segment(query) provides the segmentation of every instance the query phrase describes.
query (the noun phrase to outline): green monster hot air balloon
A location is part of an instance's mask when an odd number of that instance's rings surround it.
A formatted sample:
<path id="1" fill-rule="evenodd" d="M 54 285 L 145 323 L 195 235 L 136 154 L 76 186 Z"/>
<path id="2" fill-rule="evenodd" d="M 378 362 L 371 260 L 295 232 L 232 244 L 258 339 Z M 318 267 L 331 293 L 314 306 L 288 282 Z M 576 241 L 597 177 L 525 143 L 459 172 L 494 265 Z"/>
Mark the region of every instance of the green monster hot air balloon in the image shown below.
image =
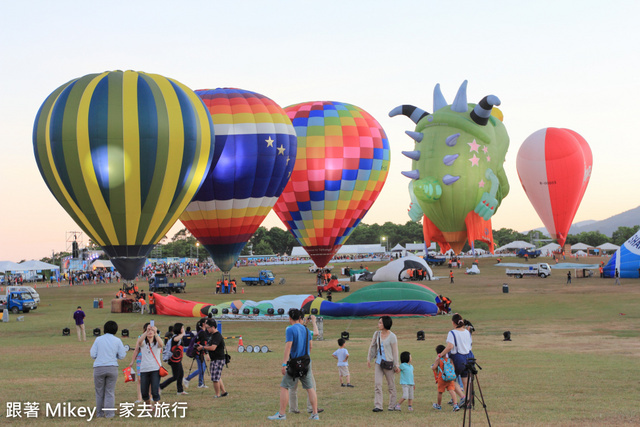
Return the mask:
<path id="1" fill-rule="evenodd" d="M 434 112 L 430 114 L 414 106 L 402 105 L 392 110 L 389 116 L 406 115 L 416 124 L 415 130 L 405 132 L 415 141 L 414 150 L 402 152 L 412 160 L 412 170 L 402 173 L 412 179 L 409 188 L 411 199 L 410 217 L 416 222 L 423 216 L 423 233 L 427 247 L 430 241 L 438 242 L 443 250 L 453 249 L 455 253 L 459 253 L 468 239 L 471 245 L 477 240 L 487 242 L 493 253 L 493 241 L 491 219 L 510 190 L 503 164 L 509 144 L 509 138 L 502 120 L 502 114 L 495 106 L 500 105 L 499 99 L 493 95 L 486 96 L 477 104 L 467 103 L 467 81 L 464 80 L 452 104 L 448 105 L 437 84 L 434 91 Z"/>
<path id="2" fill-rule="evenodd" d="M 202 102 L 193 91 L 176 81 L 159 75 L 130 71 L 111 71 L 77 78 L 59 87 L 45 101 L 36 115 L 33 134 L 34 153 L 41 174 L 53 195 L 80 227 L 103 248 L 125 280 L 133 280 L 153 247 L 167 232 L 198 190 L 211 164 L 214 144 L 211 118 Z"/>

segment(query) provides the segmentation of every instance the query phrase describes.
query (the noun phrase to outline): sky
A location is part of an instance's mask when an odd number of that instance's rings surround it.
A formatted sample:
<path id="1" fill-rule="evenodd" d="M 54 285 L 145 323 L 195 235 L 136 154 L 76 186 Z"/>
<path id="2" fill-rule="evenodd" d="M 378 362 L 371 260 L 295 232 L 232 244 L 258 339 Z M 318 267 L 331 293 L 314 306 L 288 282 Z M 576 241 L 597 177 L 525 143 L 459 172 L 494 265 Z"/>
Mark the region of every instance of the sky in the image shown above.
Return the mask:
<path id="1" fill-rule="evenodd" d="M 389 118 L 388 111 L 400 104 L 411 104 L 433 112 L 432 90 L 438 82 L 446 99 L 451 103 L 462 81 L 468 80 L 468 101 L 475 103 L 488 94 L 498 95 L 511 144 L 504 164 L 511 189 L 492 221 L 493 227 L 526 231 L 543 225 L 523 190 L 516 171 L 516 158 L 520 145 L 531 133 L 546 127 L 569 128 L 581 134 L 590 145 L 594 158 L 592 177 L 574 221 L 601 220 L 640 205 L 636 176 L 640 142 L 632 127 L 640 118 L 640 25 L 640 1 L 549 1 L 525 2 L 503 1 L 321 1 L 119 1 L 54 1 L 1 2 L 0 11 L 1 68 L 0 83 L 0 260 L 39 259 L 67 249 L 66 232 L 81 231 L 46 188 L 33 156 L 32 133 L 36 111 L 49 94 L 67 81 L 87 74 L 112 70 L 133 70 L 155 73 L 176 79 L 192 89 L 235 87 L 265 94 L 283 107 L 306 101 L 340 101 L 357 105 L 372 114 L 386 131 L 392 149 L 389 179 L 363 223 L 408 222 L 408 180 L 400 172 L 411 169 L 411 161 L 400 153 L 414 144 L 403 132 L 414 128 L 407 117 Z M 283 225 L 272 212 L 262 224 L 268 228 Z M 183 227 L 179 222 L 169 234 Z"/>

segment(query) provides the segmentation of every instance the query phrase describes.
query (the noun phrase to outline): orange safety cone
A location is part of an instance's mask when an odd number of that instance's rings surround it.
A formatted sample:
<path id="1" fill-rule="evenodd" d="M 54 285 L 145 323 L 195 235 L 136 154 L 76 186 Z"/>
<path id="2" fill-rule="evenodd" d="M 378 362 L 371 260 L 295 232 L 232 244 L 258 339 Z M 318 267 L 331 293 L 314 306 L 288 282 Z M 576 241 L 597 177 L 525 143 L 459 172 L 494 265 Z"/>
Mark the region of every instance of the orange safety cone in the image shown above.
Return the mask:
<path id="1" fill-rule="evenodd" d="M 239 342 L 238 344 L 239 348 L 241 346 L 243 346 L 243 340 L 241 335 L 239 338 Z"/>

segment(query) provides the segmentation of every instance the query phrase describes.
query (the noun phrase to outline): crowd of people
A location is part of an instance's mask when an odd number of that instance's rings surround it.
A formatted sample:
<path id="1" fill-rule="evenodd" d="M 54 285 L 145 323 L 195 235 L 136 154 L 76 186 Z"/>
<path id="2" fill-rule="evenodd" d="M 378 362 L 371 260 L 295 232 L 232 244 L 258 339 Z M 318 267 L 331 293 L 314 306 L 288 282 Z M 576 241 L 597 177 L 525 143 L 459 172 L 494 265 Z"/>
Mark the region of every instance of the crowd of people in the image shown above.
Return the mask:
<path id="1" fill-rule="evenodd" d="M 206 389 L 207 370 L 213 383 L 215 399 L 229 396 L 222 379 L 222 372 L 229 360 L 224 339 L 214 318 L 201 318 L 196 324 L 194 333 L 182 323 L 171 325 L 163 340 L 153 322 L 145 323 L 138 338 L 129 367 L 136 373 L 137 391 L 137 402 L 151 406 L 161 400 L 161 393 L 175 382 L 177 395 L 186 395 L 191 380 L 198 376 L 198 388 Z M 318 420 L 323 409 L 319 407 L 311 355 L 313 339 L 319 333 L 314 315 L 306 317 L 300 309 L 290 309 L 289 324 L 285 331 L 285 343 L 282 362 L 278 412 L 267 419 L 284 421 L 287 413 L 300 414 L 297 397 L 298 383 L 307 393 L 307 409 L 311 420 Z M 409 351 L 400 352 L 400 344 L 396 335 L 391 331 L 393 322 L 390 316 L 380 316 L 367 352 L 367 367 L 373 368 L 374 398 L 373 412 L 384 412 L 383 382 L 387 385 L 389 411 L 401 411 L 405 400 L 409 411 L 413 410 L 415 384 L 413 360 Z M 437 396 L 433 409 L 442 410 L 442 395 L 446 390 L 451 396 L 450 403 L 454 412 L 467 405 L 464 392 L 468 375 L 468 360 L 474 357 L 471 350 L 473 325 L 455 313 L 452 317 L 453 329 L 447 333 L 446 342 L 435 347 L 437 355 L 431 367 L 436 385 Z M 96 399 L 97 417 L 114 417 L 114 412 L 102 408 L 113 408 L 115 403 L 115 385 L 118 374 L 117 361 L 127 356 L 122 341 L 115 336 L 119 326 L 110 320 L 104 327 L 105 335 L 97 337 L 89 353 L 94 361 L 94 380 Z M 331 356 L 336 359 L 340 387 L 352 388 L 347 341 L 340 337 L 337 350 Z M 193 359 L 197 369 L 185 377 L 183 363 L 185 355 Z M 398 400 L 395 374 L 399 374 L 402 394 Z M 163 367 L 163 360 L 167 362 L 171 370 L 170 375 Z"/>

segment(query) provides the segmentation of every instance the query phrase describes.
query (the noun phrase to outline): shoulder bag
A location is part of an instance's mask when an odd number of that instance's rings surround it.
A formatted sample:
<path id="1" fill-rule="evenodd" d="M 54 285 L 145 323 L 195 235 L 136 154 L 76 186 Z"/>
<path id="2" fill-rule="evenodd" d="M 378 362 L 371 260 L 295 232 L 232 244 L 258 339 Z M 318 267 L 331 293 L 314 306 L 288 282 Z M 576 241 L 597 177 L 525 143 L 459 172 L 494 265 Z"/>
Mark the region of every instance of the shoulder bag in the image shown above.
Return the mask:
<path id="1" fill-rule="evenodd" d="M 380 363 L 381 368 L 385 370 L 392 370 L 394 367 L 394 362 L 392 361 L 387 361 L 383 359 L 382 359 Z M 380 356 L 382 356 L 381 347 L 381 342 L 380 335 L 381 335 L 379 332 L 378 339 L 378 343 Z"/>
<path id="2" fill-rule="evenodd" d="M 304 327 L 305 333 L 305 350 L 306 354 L 300 357 L 294 358 L 290 358 L 287 364 L 287 374 L 293 378 L 300 378 L 306 376 L 308 372 L 310 363 L 310 357 L 308 353 L 308 337 L 309 333 L 306 327 Z"/>
<path id="3" fill-rule="evenodd" d="M 164 377 L 168 375 L 168 371 L 160 364 L 154 354 L 153 350 L 149 344 L 149 349 L 154 359 L 159 366 L 159 375 L 160 377 Z"/>

